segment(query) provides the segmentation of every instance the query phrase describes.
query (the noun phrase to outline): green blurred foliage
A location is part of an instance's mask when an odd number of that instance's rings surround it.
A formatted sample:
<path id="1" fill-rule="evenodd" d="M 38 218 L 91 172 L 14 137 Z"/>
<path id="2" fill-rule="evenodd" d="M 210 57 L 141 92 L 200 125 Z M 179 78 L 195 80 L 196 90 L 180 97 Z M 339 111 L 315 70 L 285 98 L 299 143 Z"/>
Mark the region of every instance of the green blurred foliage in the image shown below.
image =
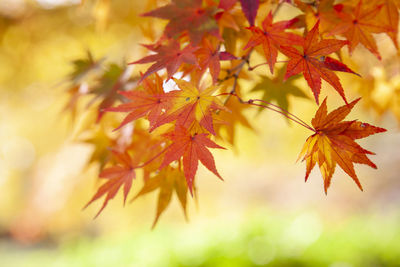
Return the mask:
<path id="1" fill-rule="evenodd" d="M 391 216 L 384 219 L 368 216 L 351 217 L 338 223 L 322 222 L 317 213 L 309 212 L 282 216 L 269 210 L 261 209 L 241 221 L 232 221 L 228 224 L 215 220 L 208 220 L 184 226 L 162 226 L 153 231 L 146 229 L 134 229 L 117 236 L 81 237 L 68 240 L 57 246 L 45 243 L 32 249 L 16 245 L 0 243 L 2 263 L 6 266 L 165 266 L 211 266 L 215 267 L 256 266 L 323 266 L 338 267 L 361 266 L 369 267 L 378 266 L 400 266 L 400 242 L 399 216 Z"/>

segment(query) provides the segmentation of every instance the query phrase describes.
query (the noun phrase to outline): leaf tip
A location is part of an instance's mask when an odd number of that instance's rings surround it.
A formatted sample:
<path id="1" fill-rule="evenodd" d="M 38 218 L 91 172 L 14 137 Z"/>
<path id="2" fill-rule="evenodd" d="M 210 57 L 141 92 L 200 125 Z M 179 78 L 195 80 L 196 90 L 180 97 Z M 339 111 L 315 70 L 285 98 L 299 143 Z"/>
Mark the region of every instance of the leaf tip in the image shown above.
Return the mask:
<path id="1" fill-rule="evenodd" d="M 151 230 L 153 231 L 155 228 L 159 219 L 160 216 L 161 215 L 157 214 L 155 219 L 152 225 Z"/>
<path id="2" fill-rule="evenodd" d="M 188 187 L 191 197 L 194 198 L 193 191 L 193 190 L 192 186 L 187 185 L 189 186 Z"/>

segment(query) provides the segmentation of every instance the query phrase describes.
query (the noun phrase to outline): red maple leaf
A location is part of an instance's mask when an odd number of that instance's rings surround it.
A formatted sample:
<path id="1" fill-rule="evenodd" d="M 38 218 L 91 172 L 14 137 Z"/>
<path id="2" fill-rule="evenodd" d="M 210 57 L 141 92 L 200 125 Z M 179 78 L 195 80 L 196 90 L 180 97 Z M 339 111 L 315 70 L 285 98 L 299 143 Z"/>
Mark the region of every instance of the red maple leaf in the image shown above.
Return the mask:
<path id="1" fill-rule="evenodd" d="M 207 137 L 207 134 L 201 133 L 192 135 L 183 127 L 177 126 L 174 132 L 164 135 L 172 141 L 172 145 L 167 150 L 163 161 L 160 167 L 160 170 L 176 160 L 180 160 L 181 156 L 183 159 L 183 168 L 189 190 L 192 193 L 194 179 L 198 166 L 198 160 L 208 169 L 221 179 L 222 179 L 216 168 L 213 156 L 207 148 L 214 148 L 225 149 L 218 145 Z"/>
<path id="2" fill-rule="evenodd" d="M 120 112 L 130 112 L 128 114 L 120 125 L 116 130 L 122 127 L 128 123 L 134 120 L 138 119 L 147 115 L 150 125 L 152 128 L 157 121 L 160 115 L 171 107 L 171 102 L 167 100 L 171 93 L 164 93 L 163 86 L 163 80 L 156 73 L 153 80 L 151 77 L 149 77 L 143 80 L 143 84 L 144 90 L 124 91 L 118 93 L 122 95 L 131 101 L 122 104 L 116 107 L 110 108 L 109 107 L 108 111 Z"/>
<path id="3" fill-rule="evenodd" d="M 286 70 L 285 79 L 290 77 L 299 73 L 303 73 L 305 79 L 312 90 L 317 104 L 319 103 L 319 97 L 321 86 L 321 78 L 323 79 L 333 86 L 336 91 L 340 94 L 346 103 L 347 103 L 342 86 L 339 79 L 332 70 L 355 73 L 342 63 L 334 59 L 326 56 L 338 50 L 342 47 L 347 44 L 347 41 L 332 39 L 327 39 L 319 40 L 319 22 L 317 22 L 310 32 L 306 36 L 301 50 L 294 47 L 282 46 L 281 51 L 290 58 Z"/>
<path id="4" fill-rule="evenodd" d="M 113 154 L 118 164 L 119 165 L 112 166 L 105 169 L 100 173 L 99 177 L 108 180 L 98 190 L 91 200 L 86 204 L 85 208 L 90 205 L 90 204 L 104 195 L 106 195 L 105 200 L 101 208 L 97 214 L 96 214 L 95 218 L 99 215 L 106 206 L 109 200 L 113 199 L 116 195 L 121 187 L 123 186 L 124 198 L 124 204 L 132 185 L 132 181 L 135 177 L 135 165 L 127 152 L 121 153 L 114 151 L 113 150 Z"/>
<path id="5" fill-rule="evenodd" d="M 194 45 L 198 44 L 200 42 L 204 35 L 209 33 L 219 37 L 218 26 L 213 15 L 217 12 L 216 6 L 202 7 L 202 0 L 172 0 L 171 4 L 167 5 L 146 13 L 142 16 L 149 16 L 169 20 L 168 24 L 166 26 L 164 33 L 168 38 L 179 37 L 180 34 L 188 34 L 191 41 Z"/>
<path id="6" fill-rule="evenodd" d="M 255 22 L 256 15 L 259 8 L 259 0 L 240 0 L 241 6 L 242 6 L 242 10 L 248 21 L 251 27 L 252 26 L 253 26 Z"/>
<path id="7" fill-rule="evenodd" d="M 195 55 L 193 53 L 197 49 L 189 45 L 181 50 L 180 45 L 176 40 L 172 40 L 166 45 L 155 44 L 147 45 L 142 45 L 152 51 L 157 53 L 152 55 L 147 56 L 137 61 L 129 63 L 132 64 L 143 64 L 148 63 L 155 62 L 144 74 L 141 79 L 140 82 L 147 78 L 151 74 L 156 72 L 166 67 L 168 77 L 166 78 L 170 79 L 178 70 L 182 63 L 195 64 L 197 63 Z"/>
<path id="8" fill-rule="evenodd" d="M 247 28 L 252 31 L 252 35 L 250 39 L 244 48 L 245 49 L 254 47 L 260 45 L 262 45 L 266 59 L 269 65 L 271 73 L 273 73 L 273 69 L 277 59 L 278 52 L 278 48 L 283 45 L 301 45 L 303 41 L 302 37 L 298 35 L 284 31 L 292 25 L 297 19 L 295 19 L 288 21 L 282 21 L 273 23 L 273 16 L 271 12 L 267 16 L 262 23 L 262 29 L 258 27 L 254 26 Z"/>

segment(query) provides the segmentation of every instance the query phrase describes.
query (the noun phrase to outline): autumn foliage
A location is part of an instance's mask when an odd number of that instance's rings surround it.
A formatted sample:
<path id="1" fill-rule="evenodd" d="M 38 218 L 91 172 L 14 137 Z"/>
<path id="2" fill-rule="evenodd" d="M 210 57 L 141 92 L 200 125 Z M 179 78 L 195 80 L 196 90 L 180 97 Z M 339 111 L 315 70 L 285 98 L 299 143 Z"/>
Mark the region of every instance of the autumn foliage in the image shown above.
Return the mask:
<path id="1" fill-rule="evenodd" d="M 273 111 L 311 132 L 298 158 L 306 163 L 306 180 L 317 163 L 323 179 L 325 193 L 329 187 L 337 165 L 363 190 L 355 171 L 354 163 L 365 164 L 373 168 L 378 168 L 367 156 L 375 154 L 363 148 L 354 141 L 386 130 L 355 120 L 344 121 L 346 117 L 361 99 L 351 100 L 337 73 L 362 80 L 362 75 L 351 69 L 343 58 L 350 58 L 354 50 L 365 48 L 377 58 L 382 59 L 373 34 L 380 33 L 387 34 L 397 49 L 399 2 L 395 0 L 347 0 L 341 1 L 325 0 L 315 1 L 287 0 L 271 1 L 249 0 L 173 0 L 165 5 L 155 7 L 158 1 L 149 1 L 147 10 L 142 13 L 144 23 L 142 27 L 150 42 L 141 46 L 147 53 L 121 66 L 112 64 L 102 73 L 95 84 L 85 91 L 81 90 L 88 73 L 96 71 L 102 60 L 95 60 L 92 56 L 75 62 L 76 71 L 70 76 L 73 84 L 70 90 L 71 97 L 66 109 L 74 113 L 79 99 L 82 95 L 93 94 L 100 103 L 97 107 L 98 116 L 97 123 L 108 119 L 110 124 L 115 123 L 106 114 L 119 118 L 114 131 L 118 137 L 110 137 L 103 133 L 97 133 L 104 141 L 101 146 L 94 138 L 86 140 L 97 146 L 91 160 L 101 163 L 99 176 L 104 182 L 87 205 L 103 197 L 104 202 L 98 214 L 104 209 L 109 201 L 122 190 L 125 202 L 136 179 L 143 178 L 144 186 L 132 200 L 159 189 L 158 206 L 154 225 L 169 203 L 175 191 L 186 215 L 186 197 L 195 195 L 198 164 L 202 164 L 219 179 L 223 179 L 219 172 L 212 153 L 214 149 L 224 149 L 225 144 L 235 145 L 235 132 L 238 124 L 252 129 L 252 122 L 243 112 L 250 108 Z M 292 113 L 288 95 L 305 98 L 311 93 L 314 97 L 316 113 L 310 125 Z M 326 97 L 320 105 L 321 81 L 326 82 L 328 90 L 334 90 L 343 100 L 334 111 L 328 112 Z M 262 80 L 250 90 L 241 85 L 256 69 L 266 74 L 257 76 Z M 276 15 L 284 5 L 297 9 L 299 15 L 283 20 L 276 19 Z M 152 41 L 152 21 L 165 21 L 163 31 Z M 251 99 L 248 95 L 249 91 L 263 91 L 262 99 Z M 309 88 L 298 88 L 292 81 L 304 79 Z M 263 63 L 254 62 L 254 56 L 263 57 Z M 131 73 L 132 65 L 144 70 Z M 174 90 L 167 89 L 166 82 L 174 84 Z"/>

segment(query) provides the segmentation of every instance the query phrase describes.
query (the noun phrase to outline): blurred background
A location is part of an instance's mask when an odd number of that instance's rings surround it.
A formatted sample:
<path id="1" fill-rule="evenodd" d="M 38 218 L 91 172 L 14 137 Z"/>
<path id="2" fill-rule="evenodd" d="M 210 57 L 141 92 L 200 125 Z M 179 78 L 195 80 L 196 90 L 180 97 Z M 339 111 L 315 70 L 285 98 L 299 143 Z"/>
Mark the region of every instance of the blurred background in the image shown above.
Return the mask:
<path id="1" fill-rule="evenodd" d="M 155 25 L 137 15 L 166 1 L 102 0 L 48 0 L 0 0 L 0 266 L 309 266 L 349 267 L 354 266 L 400 266 L 400 153 L 399 112 L 400 58 L 389 38 L 382 35 L 375 35 L 383 58 L 381 62 L 359 47 L 349 63 L 365 77 L 361 81 L 339 73 L 350 100 L 363 95 L 362 103 L 354 109 L 351 117 L 386 128 L 389 132 L 374 136 L 360 142 L 367 149 L 377 153 L 372 159 L 378 166 L 378 170 L 359 165 L 355 168 L 365 191 L 361 190 L 337 167 L 328 195 L 324 195 L 322 179 L 318 169 L 314 170 L 308 182 L 304 183 L 305 164 L 295 161 L 309 133 L 271 112 L 247 111 L 253 128 L 239 127 L 236 138 L 237 147 L 224 151 L 214 151 L 218 169 L 226 181 L 222 182 L 200 167 L 198 178 L 198 198 L 189 202 L 189 221 L 185 220 L 176 197 L 153 231 L 151 227 L 156 210 L 156 194 L 149 195 L 123 207 L 121 194 L 117 196 L 97 219 L 93 220 L 101 202 L 81 210 L 97 189 L 98 164 L 89 164 L 95 149 L 91 143 L 78 140 L 79 127 L 96 117 L 92 113 L 83 118 L 76 118 L 63 109 L 71 100 L 69 77 L 75 71 L 73 61 L 87 57 L 88 51 L 97 60 L 122 64 L 138 59 L 143 51 L 139 45 L 154 38 L 150 26 L 162 31 L 163 21 Z M 291 99 L 291 111 L 309 122 L 316 111 L 315 102 L 303 98 Z M 343 104 L 339 97 L 334 94 L 328 96 L 330 109 Z M 301 78 L 297 83 L 306 88 Z M 279 11 L 284 14 L 288 7 Z"/>

